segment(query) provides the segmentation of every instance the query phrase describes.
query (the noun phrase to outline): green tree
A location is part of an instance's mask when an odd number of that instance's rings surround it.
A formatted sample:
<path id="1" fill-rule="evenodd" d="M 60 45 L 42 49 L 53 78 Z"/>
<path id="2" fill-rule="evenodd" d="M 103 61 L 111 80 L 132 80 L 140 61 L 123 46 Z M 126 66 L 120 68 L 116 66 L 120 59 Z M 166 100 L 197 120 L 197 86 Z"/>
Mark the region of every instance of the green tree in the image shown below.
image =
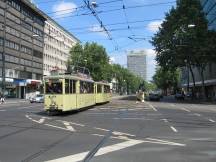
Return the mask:
<path id="1" fill-rule="evenodd" d="M 109 81 L 111 80 L 110 73 L 110 68 L 111 68 L 109 64 L 109 58 L 106 52 L 105 48 L 95 43 L 87 43 L 84 45 L 77 44 L 71 49 L 70 54 L 71 56 L 69 60 L 69 64 L 75 66 L 79 66 L 88 68 L 91 73 L 92 78 L 96 81 L 106 80 Z"/>
<path id="2" fill-rule="evenodd" d="M 141 78 L 136 76 L 133 74 L 127 69 L 118 64 L 109 64 L 109 58 L 106 52 L 105 48 L 95 43 L 87 43 L 84 45 L 76 44 L 71 50 L 70 52 L 71 56 L 69 60 L 68 61 L 68 71 L 70 71 L 72 65 L 73 66 L 77 66 L 84 67 L 88 68 L 91 74 L 92 78 L 96 81 L 100 81 L 105 80 L 111 82 L 112 78 L 116 78 L 118 82 L 119 86 L 119 87 L 118 91 L 122 93 L 127 91 L 128 93 L 132 92 L 133 93 L 137 91 L 142 83 L 144 82 Z"/>
<path id="3" fill-rule="evenodd" d="M 203 12 L 202 11 L 201 5 L 199 0 L 178 0 L 176 8 L 172 8 L 169 13 L 166 14 L 165 20 L 162 24 L 162 26 L 158 32 L 156 33 L 151 42 L 155 47 L 157 54 L 156 59 L 160 66 L 169 69 L 180 67 L 188 67 L 192 75 L 193 84 L 195 88 L 195 79 L 193 71 L 194 67 L 197 67 L 200 72 L 204 88 L 204 77 L 203 73 L 206 67 L 209 62 L 215 61 L 215 57 L 212 53 L 215 48 L 215 33 L 207 30 L 207 21 Z M 191 28 L 190 24 L 195 25 Z"/>
<path id="4" fill-rule="evenodd" d="M 162 89 L 165 93 L 166 95 L 167 93 L 167 89 L 169 89 L 173 88 L 174 90 L 178 89 L 178 85 L 180 81 L 180 70 L 168 70 L 164 68 L 158 68 L 156 72 L 154 76 L 153 75 L 153 80 L 155 84 L 156 84 L 158 88 Z"/>

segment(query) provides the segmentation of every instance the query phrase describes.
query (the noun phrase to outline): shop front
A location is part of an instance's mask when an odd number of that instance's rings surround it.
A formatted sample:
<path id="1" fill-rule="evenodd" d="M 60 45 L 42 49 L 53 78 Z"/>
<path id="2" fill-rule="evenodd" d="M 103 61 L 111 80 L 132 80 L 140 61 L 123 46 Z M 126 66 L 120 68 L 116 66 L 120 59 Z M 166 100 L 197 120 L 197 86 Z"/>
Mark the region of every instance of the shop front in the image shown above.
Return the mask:
<path id="1" fill-rule="evenodd" d="M 27 79 L 26 82 L 26 93 L 25 98 L 28 99 L 33 97 L 42 92 L 41 86 L 42 88 L 42 82 L 41 80 Z"/>
<path id="2" fill-rule="evenodd" d="M 16 86 L 16 95 L 17 93 L 16 98 L 24 99 L 25 98 L 26 80 L 24 79 L 14 79 L 14 83 Z"/>
<path id="3" fill-rule="evenodd" d="M 14 80 L 13 78 L 5 78 L 5 87 L 4 96 L 8 98 L 15 98 L 16 96 L 16 86 L 13 84 Z M 1 84 L 0 88 L 1 93 L 2 91 L 2 78 L 0 78 L 0 86 Z"/>

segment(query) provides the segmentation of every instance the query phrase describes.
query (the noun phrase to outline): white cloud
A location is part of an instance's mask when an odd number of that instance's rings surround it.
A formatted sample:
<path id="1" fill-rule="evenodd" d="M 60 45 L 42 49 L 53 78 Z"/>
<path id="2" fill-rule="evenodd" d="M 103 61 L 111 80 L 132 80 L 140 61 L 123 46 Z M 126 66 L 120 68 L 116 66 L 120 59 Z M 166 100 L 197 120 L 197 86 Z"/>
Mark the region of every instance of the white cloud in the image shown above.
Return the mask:
<path id="1" fill-rule="evenodd" d="M 106 36 L 107 35 L 103 28 L 99 25 L 95 24 L 97 25 L 94 25 L 88 29 L 90 32 L 94 32 L 100 34 L 98 35 Z"/>
<path id="2" fill-rule="evenodd" d="M 114 57 L 110 57 L 110 61 L 111 65 L 113 63 L 115 63 L 116 59 Z"/>
<path id="3" fill-rule="evenodd" d="M 75 6 L 77 5 L 71 2 L 65 2 L 63 1 L 59 3 L 55 5 L 54 5 L 52 10 L 53 10 L 54 13 L 55 11 L 55 16 L 57 17 L 61 17 L 62 15 L 62 17 L 66 15 L 68 16 L 73 14 L 74 11 L 76 11 L 77 6 Z"/>
<path id="4" fill-rule="evenodd" d="M 145 49 L 146 53 L 148 56 L 152 56 L 155 57 L 156 55 L 156 54 L 155 50 L 151 49 Z"/>
<path id="5" fill-rule="evenodd" d="M 156 32 L 159 28 L 159 26 L 160 28 L 163 21 L 153 21 L 151 22 L 147 25 L 147 29 L 152 32 Z"/>

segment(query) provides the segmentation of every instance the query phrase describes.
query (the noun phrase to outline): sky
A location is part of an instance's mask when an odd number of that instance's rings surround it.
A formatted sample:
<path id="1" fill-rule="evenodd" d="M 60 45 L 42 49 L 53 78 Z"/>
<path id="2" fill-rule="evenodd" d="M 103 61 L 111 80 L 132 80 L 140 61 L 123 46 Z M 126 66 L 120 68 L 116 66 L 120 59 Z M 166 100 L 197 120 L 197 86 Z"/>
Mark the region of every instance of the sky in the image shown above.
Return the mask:
<path id="1" fill-rule="evenodd" d="M 165 16 L 165 13 L 169 11 L 171 7 L 175 5 L 175 0 L 89 0 L 92 5 L 95 1 L 97 5 L 94 9 L 96 12 L 100 22 L 104 25 L 108 32 L 107 34 L 98 21 L 91 12 L 85 5 L 84 0 L 32 0 L 40 9 L 46 13 L 77 38 L 84 44 L 86 42 L 96 42 L 106 48 L 107 53 L 112 61 L 112 62 L 120 64 L 125 67 L 127 66 L 127 53 L 132 50 L 146 50 L 147 56 L 147 80 L 151 80 L 154 74 L 156 65 L 154 48 L 149 41 L 150 41 L 152 36 L 156 33 Z"/>

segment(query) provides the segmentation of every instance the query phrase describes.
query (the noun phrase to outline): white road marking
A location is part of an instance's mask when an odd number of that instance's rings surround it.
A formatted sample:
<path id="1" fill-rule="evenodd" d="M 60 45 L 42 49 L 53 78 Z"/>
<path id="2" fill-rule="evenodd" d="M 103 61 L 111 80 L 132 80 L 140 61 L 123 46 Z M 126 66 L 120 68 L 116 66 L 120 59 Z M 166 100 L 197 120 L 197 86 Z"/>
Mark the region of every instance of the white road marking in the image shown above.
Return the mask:
<path id="1" fill-rule="evenodd" d="M 215 123 L 215 121 L 211 119 L 209 119 L 209 121 Z"/>
<path id="2" fill-rule="evenodd" d="M 114 118 L 112 119 L 119 120 L 151 120 L 153 119 L 141 118 Z"/>
<path id="3" fill-rule="evenodd" d="M 101 128 L 95 127 L 93 128 L 95 129 L 105 131 L 107 132 L 111 130 Z"/>
<path id="4" fill-rule="evenodd" d="M 85 125 L 72 122 L 65 121 L 61 120 L 56 120 L 62 122 L 67 122 L 73 125 L 84 127 Z"/>
<path id="5" fill-rule="evenodd" d="M 28 115 L 24 115 L 27 116 L 25 117 L 33 121 L 34 122 L 41 124 L 44 123 L 45 119 L 45 117 L 43 117 L 38 121 L 32 118 Z"/>
<path id="6" fill-rule="evenodd" d="M 157 111 L 157 109 L 152 105 L 148 103 L 147 103 L 149 106 L 150 107 L 155 111 Z"/>
<path id="7" fill-rule="evenodd" d="M 106 154 L 116 151 L 121 150 L 125 148 L 130 147 L 143 143 L 147 143 L 162 144 L 166 145 L 183 146 L 187 146 L 184 144 L 178 143 L 167 141 L 166 141 L 155 139 L 148 138 L 147 140 L 138 140 L 130 139 L 124 142 L 119 143 L 112 145 L 104 147 L 103 147 L 100 149 L 98 151 L 95 155 L 95 157 Z M 86 157 L 89 152 L 90 151 L 86 151 L 86 152 L 76 154 L 60 158 L 52 160 L 46 161 L 47 162 L 76 162 L 81 161 Z"/>
<path id="8" fill-rule="evenodd" d="M 172 126 L 169 127 L 175 132 L 178 132 L 177 129 Z"/>
<path id="9" fill-rule="evenodd" d="M 0 111 L 4 112 L 2 111 L 7 111 L 5 110 L 0 110 Z"/>
<path id="10" fill-rule="evenodd" d="M 162 120 L 166 123 L 168 123 L 168 120 L 166 119 L 160 119 Z"/>
<path id="11" fill-rule="evenodd" d="M 63 123 L 69 131 L 75 132 L 76 131 L 70 124 L 70 123 L 65 121 L 64 123 L 63 121 Z"/>
<path id="12" fill-rule="evenodd" d="M 38 122 L 42 124 L 43 122 L 44 124 L 45 119 L 43 118 L 38 121 Z"/>
<path id="13" fill-rule="evenodd" d="M 104 137 L 106 135 L 96 134 L 92 134 L 90 135 L 97 136 Z"/>
<path id="14" fill-rule="evenodd" d="M 180 108 L 183 110 L 188 112 L 192 112 L 191 111 L 185 108 Z"/>
<path id="15" fill-rule="evenodd" d="M 128 136 L 135 137 L 135 135 L 127 133 L 120 132 L 116 131 L 115 131 L 113 132 L 112 133 L 112 134 L 121 136 L 124 135 Z"/>
<path id="16" fill-rule="evenodd" d="M 68 131 L 72 131 L 66 128 L 61 127 L 49 124 L 43 124 L 47 126 L 56 128 Z"/>
<path id="17" fill-rule="evenodd" d="M 166 144 L 180 146 L 186 146 L 186 144 L 177 143 L 164 140 L 157 139 L 151 138 L 145 138 L 152 141 L 153 141 L 161 142 L 161 144 Z"/>
<path id="18" fill-rule="evenodd" d="M 201 114 L 195 113 L 194 113 L 195 116 L 199 116 L 200 118 Z"/>

